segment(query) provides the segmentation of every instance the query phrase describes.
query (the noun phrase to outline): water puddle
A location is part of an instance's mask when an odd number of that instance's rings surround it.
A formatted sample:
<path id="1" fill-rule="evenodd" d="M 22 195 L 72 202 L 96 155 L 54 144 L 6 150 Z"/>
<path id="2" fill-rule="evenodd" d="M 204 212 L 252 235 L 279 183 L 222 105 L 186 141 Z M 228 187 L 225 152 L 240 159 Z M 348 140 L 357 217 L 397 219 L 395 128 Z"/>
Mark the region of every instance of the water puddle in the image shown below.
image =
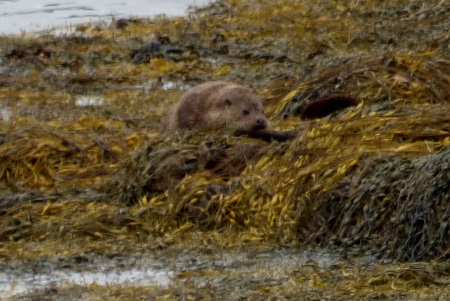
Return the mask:
<path id="1" fill-rule="evenodd" d="M 12 117 L 13 117 L 13 113 L 10 107 L 4 106 L 5 107 L 0 107 L 0 120 L 7 121 L 11 121 Z"/>
<path id="2" fill-rule="evenodd" d="M 23 294 L 32 291 L 75 285 L 87 286 L 95 283 L 102 286 L 115 285 L 121 285 L 130 287 L 145 286 L 158 286 L 167 287 L 178 281 L 186 281 L 186 275 L 190 275 L 190 271 L 202 271 L 213 272 L 204 277 L 195 275 L 190 281 L 200 286 L 217 277 L 236 274 L 252 276 L 263 275 L 269 271 L 272 278 L 284 279 L 292 270 L 307 265 L 313 265 L 319 268 L 327 268 L 346 263 L 340 255 L 332 252 L 318 251 L 283 250 L 256 252 L 240 252 L 204 253 L 197 250 L 190 250 L 183 254 L 158 256 L 150 254 L 137 258 L 128 258 L 119 262 L 115 260 L 99 259 L 80 264 L 75 264 L 63 267 L 58 263 L 43 262 L 23 264 L 13 264 L 0 266 L 0 297 L 9 297 Z M 373 258 L 366 257 L 358 260 L 358 264 L 366 265 L 373 262 Z"/>
<path id="3" fill-rule="evenodd" d="M 149 268 L 140 268 L 122 269 L 112 269 L 101 271 L 83 271 L 61 270 L 48 271 L 44 273 L 25 272 L 21 273 L 0 273 L 0 297 L 9 297 L 22 294 L 34 290 L 38 290 L 50 287 L 61 287 L 67 285 L 90 285 L 94 283 L 104 286 L 118 284 L 129 286 L 167 286 L 170 282 L 171 273 L 166 271 Z"/>
<path id="4" fill-rule="evenodd" d="M 78 107 L 101 106 L 103 105 L 105 100 L 104 99 L 103 97 L 94 97 L 82 96 L 84 97 L 79 97 L 79 98 L 75 100 L 75 105 Z"/>

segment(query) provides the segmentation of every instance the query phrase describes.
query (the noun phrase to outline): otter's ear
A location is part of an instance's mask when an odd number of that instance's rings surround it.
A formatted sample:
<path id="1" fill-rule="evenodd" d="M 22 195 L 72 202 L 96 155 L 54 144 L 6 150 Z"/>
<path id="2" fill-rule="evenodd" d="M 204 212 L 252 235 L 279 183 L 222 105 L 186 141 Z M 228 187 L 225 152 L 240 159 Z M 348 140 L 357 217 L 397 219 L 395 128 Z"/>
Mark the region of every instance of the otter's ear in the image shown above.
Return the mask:
<path id="1" fill-rule="evenodd" d="M 258 94 L 258 92 L 256 88 L 252 85 L 249 85 L 248 88 L 252 93 L 257 94 Z"/>

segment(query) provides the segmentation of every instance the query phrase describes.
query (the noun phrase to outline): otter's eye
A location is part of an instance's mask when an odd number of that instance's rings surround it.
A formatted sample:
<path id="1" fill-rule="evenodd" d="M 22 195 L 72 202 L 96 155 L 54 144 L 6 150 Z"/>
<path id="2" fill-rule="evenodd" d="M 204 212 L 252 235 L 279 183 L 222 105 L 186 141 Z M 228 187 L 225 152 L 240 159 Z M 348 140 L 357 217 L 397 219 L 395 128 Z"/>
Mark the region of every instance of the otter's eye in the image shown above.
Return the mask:
<path id="1" fill-rule="evenodd" d="M 247 109 L 243 110 L 243 115 L 249 115 L 250 114 L 249 110 L 245 110 Z"/>

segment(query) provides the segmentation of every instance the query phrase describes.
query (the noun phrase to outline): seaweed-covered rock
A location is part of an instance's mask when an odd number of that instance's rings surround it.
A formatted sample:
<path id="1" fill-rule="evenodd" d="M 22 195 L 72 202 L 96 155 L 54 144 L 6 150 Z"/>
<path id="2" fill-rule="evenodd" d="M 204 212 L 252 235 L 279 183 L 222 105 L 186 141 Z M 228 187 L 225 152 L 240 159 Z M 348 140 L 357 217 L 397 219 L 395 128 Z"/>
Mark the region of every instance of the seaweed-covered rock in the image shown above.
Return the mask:
<path id="1" fill-rule="evenodd" d="M 237 175 L 251 162 L 261 157 L 268 148 L 262 142 L 242 141 L 235 137 L 232 144 L 229 136 L 220 136 L 197 133 L 197 135 L 188 137 L 180 143 L 174 144 L 167 140 L 163 143 L 156 143 L 157 147 L 150 144 L 143 147 L 134 153 L 131 160 L 126 169 L 121 187 L 121 199 L 126 202 L 134 202 L 143 195 L 151 195 L 173 189 L 187 175 L 198 173 L 207 172 L 216 177 L 226 179 Z"/>
<path id="2" fill-rule="evenodd" d="M 313 212 L 299 209 L 298 219 L 303 221 L 299 225 L 299 233 L 308 241 L 315 241 L 320 243 L 353 246 L 365 246 L 382 256 L 403 260 L 421 260 L 434 258 L 446 252 L 450 241 L 449 227 L 448 223 L 450 215 L 450 147 L 437 154 L 410 159 L 394 156 L 368 158 L 360 162 L 352 173 L 335 186 L 334 192 L 314 198 L 314 205 L 317 209 Z"/>
<path id="3" fill-rule="evenodd" d="M 177 61 L 181 59 L 181 55 L 183 52 L 183 48 L 179 45 L 170 41 L 169 37 L 161 37 L 161 36 L 143 45 L 140 49 L 136 50 L 131 53 L 131 57 L 132 61 L 136 64 L 147 63 L 153 58 L 164 58 L 167 60 L 172 60 Z"/>

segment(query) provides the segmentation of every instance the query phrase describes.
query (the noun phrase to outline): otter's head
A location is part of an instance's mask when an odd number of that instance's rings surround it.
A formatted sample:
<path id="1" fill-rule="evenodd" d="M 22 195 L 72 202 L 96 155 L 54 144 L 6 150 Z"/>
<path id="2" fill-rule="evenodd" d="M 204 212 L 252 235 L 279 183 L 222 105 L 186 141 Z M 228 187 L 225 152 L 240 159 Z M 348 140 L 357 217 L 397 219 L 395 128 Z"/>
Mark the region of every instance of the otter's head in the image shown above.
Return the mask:
<path id="1" fill-rule="evenodd" d="M 261 99 L 247 88 L 239 86 L 235 86 L 224 89 L 221 94 L 220 92 L 218 105 L 223 113 L 222 119 L 225 124 L 225 127 L 235 130 L 256 130 L 265 129 L 267 126 L 267 121 Z"/>

